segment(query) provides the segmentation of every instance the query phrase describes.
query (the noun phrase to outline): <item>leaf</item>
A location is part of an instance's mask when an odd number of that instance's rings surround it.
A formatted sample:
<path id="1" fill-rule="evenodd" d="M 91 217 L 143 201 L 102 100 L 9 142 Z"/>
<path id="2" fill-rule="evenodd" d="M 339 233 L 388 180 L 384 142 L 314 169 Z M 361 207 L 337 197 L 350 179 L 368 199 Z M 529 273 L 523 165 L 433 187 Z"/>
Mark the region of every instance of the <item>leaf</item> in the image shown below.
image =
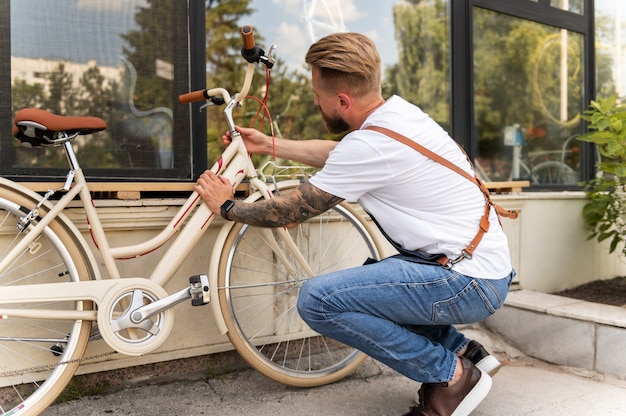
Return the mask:
<path id="1" fill-rule="evenodd" d="M 618 107 L 618 110 L 616 110 L 613 112 L 614 116 L 615 116 L 621 119 L 626 119 L 626 108 L 622 107 Z"/>
<path id="2" fill-rule="evenodd" d="M 599 242 L 601 242 L 608 238 L 612 236 L 617 232 L 614 231 L 610 231 L 612 232 L 600 233 L 597 238 Z"/>
<path id="3" fill-rule="evenodd" d="M 577 137 L 578 141 L 579 140 L 601 144 L 609 143 L 616 139 L 614 134 L 610 132 L 606 131 L 593 131 L 595 132 L 590 132 Z"/>
<path id="4" fill-rule="evenodd" d="M 602 110 L 605 112 L 609 112 L 615 105 L 616 101 L 616 95 L 612 95 L 603 100 L 600 100 Z"/>
<path id="5" fill-rule="evenodd" d="M 594 127 L 600 131 L 604 131 L 610 125 L 610 121 L 602 116 L 596 119 L 593 123 Z"/>
<path id="6" fill-rule="evenodd" d="M 626 177 L 626 166 L 623 164 L 619 164 L 621 165 L 616 166 L 615 170 L 615 174 L 620 177 Z"/>
<path id="7" fill-rule="evenodd" d="M 623 152 L 623 148 L 621 144 L 619 143 L 613 142 L 609 142 L 608 144 L 607 142 L 605 149 L 609 156 L 613 156 L 614 157 L 620 154 L 620 152 Z"/>
<path id="8" fill-rule="evenodd" d="M 599 102 L 594 100 L 591 100 L 590 105 L 590 107 L 597 111 L 599 111 L 601 110 L 601 106 Z"/>
<path id="9" fill-rule="evenodd" d="M 609 253 L 613 253 L 615 250 L 620 240 L 621 239 L 617 236 L 615 236 L 615 237 L 611 242 L 609 250 Z"/>

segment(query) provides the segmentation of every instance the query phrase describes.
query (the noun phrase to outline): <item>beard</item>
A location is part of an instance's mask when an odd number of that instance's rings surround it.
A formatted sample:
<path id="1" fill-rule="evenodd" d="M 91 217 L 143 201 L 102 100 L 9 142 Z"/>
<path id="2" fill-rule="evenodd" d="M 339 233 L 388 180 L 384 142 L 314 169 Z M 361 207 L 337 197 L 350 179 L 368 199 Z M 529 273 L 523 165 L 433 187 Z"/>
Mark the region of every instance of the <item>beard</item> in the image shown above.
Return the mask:
<path id="1" fill-rule="evenodd" d="M 318 107 L 320 112 L 322 116 L 323 123 L 327 131 L 332 134 L 339 134 L 347 131 L 351 128 L 346 121 L 338 115 L 331 116 L 322 111 L 321 107 Z"/>

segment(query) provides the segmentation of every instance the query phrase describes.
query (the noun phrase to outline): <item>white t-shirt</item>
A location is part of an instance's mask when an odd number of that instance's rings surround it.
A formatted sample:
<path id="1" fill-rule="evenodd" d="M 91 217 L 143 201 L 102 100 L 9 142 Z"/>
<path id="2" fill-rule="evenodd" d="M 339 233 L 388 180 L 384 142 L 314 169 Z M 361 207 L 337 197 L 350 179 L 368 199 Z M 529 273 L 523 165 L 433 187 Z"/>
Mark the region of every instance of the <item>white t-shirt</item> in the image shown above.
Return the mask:
<path id="1" fill-rule="evenodd" d="M 346 135 L 331 152 L 322 170 L 310 179 L 311 184 L 322 190 L 351 202 L 357 202 L 373 216 L 389 236 L 403 247 L 410 250 L 420 250 L 434 254 L 444 254 L 455 260 L 475 236 L 485 208 L 484 196 L 477 186 L 461 175 L 388 136 L 370 130 L 356 130 Z M 361 128 L 375 125 L 388 128 L 408 137 L 472 174 L 472 169 L 459 147 L 440 126 L 419 108 L 397 96 L 393 96 L 367 118 Z M 454 270 L 471 277 L 494 279 L 506 277 L 512 270 L 507 238 L 500 225 L 494 208 L 490 214 L 490 229 L 484 236 L 470 259 L 465 259 L 453 266 Z"/>

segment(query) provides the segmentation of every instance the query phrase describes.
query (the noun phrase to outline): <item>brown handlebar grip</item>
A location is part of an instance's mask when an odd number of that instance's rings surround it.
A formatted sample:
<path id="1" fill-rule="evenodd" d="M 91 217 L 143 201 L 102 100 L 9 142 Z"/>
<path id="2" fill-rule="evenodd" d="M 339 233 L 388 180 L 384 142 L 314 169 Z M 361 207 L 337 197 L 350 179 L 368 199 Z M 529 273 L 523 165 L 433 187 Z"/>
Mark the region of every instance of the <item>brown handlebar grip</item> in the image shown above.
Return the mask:
<path id="1" fill-rule="evenodd" d="M 248 25 L 246 25 L 241 28 L 241 34 L 242 38 L 243 46 L 245 50 L 251 50 L 255 48 L 255 44 L 253 28 Z"/>
<path id="2" fill-rule="evenodd" d="M 182 104 L 187 104 L 204 100 L 207 98 L 206 91 L 207 90 L 199 90 L 191 92 L 190 92 L 179 96 L 179 103 Z"/>

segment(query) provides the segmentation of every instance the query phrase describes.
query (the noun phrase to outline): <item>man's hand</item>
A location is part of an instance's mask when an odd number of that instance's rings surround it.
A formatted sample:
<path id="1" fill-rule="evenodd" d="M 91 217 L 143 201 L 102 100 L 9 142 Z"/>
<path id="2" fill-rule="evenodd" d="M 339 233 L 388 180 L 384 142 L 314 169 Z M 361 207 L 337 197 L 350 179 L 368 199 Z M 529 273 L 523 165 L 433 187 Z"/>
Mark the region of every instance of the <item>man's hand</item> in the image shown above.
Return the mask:
<path id="1" fill-rule="evenodd" d="M 253 128 L 247 128 L 236 126 L 235 128 L 241 135 L 244 141 L 248 153 L 253 154 L 269 154 L 272 152 L 271 143 L 271 138 L 258 130 Z M 222 138 L 224 143 L 227 145 L 231 142 L 231 135 L 229 130 Z"/>
<path id="2" fill-rule="evenodd" d="M 194 189 L 202 198 L 212 212 L 219 215 L 221 205 L 227 200 L 233 198 L 233 189 L 231 183 L 227 178 L 215 175 L 212 171 L 208 170 L 200 175 L 194 188 Z"/>

